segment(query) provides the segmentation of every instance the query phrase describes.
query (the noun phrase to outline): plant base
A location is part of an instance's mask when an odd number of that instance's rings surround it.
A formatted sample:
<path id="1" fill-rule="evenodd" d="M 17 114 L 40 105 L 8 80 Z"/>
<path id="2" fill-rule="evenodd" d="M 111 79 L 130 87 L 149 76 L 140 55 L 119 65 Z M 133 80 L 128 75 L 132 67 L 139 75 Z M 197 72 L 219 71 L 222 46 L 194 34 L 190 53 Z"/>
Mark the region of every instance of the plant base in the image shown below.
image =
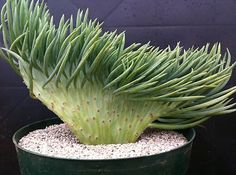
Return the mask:
<path id="1" fill-rule="evenodd" d="M 188 143 L 182 146 L 177 149 L 166 152 L 159 154 L 150 156 L 138 157 L 134 158 L 114 159 L 97 160 L 79 159 L 65 159 L 53 157 L 46 156 L 34 153 L 26 150 L 22 148 L 18 145 L 18 141 L 24 136 L 28 134 L 28 133 L 37 129 L 41 129 L 53 124 L 58 124 L 62 122 L 58 119 L 49 119 L 32 124 L 24 127 L 17 131 L 13 137 L 13 141 L 16 147 L 19 162 L 22 175 L 79 175 L 128 175 L 132 174 L 141 175 L 182 175 L 186 174 L 188 166 L 191 150 L 193 140 L 195 136 L 195 131 L 191 129 L 181 131 L 188 140 Z"/>

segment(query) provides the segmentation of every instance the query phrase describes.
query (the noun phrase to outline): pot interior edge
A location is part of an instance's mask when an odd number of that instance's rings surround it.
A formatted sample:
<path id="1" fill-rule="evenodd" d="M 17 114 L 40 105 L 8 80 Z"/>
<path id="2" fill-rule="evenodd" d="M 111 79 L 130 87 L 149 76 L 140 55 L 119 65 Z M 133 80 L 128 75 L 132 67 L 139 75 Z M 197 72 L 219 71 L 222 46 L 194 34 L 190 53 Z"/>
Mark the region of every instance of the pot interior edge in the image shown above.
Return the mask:
<path id="1" fill-rule="evenodd" d="M 16 148 L 27 153 L 33 154 L 37 156 L 45 157 L 54 159 L 67 160 L 74 160 L 93 161 L 111 161 L 121 160 L 138 159 L 147 157 L 151 157 L 160 156 L 173 152 L 177 151 L 181 149 L 185 149 L 187 147 L 191 147 L 196 134 L 195 130 L 192 128 L 181 130 L 176 130 L 176 131 L 181 133 L 187 138 L 188 142 L 185 144 L 179 147 L 166 152 L 161 153 L 153 155 L 136 157 L 129 158 L 125 158 L 107 159 L 76 159 L 64 158 L 49 156 L 33 152 L 26 149 L 20 146 L 18 143 L 21 138 L 31 132 L 37 129 L 44 129 L 44 128 L 53 124 L 59 124 L 63 122 L 58 118 L 50 118 L 48 119 L 47 119 L 35 122 L 27 125 L 21 128 L 16 131 L 12 138 L 12 140 Z"/>

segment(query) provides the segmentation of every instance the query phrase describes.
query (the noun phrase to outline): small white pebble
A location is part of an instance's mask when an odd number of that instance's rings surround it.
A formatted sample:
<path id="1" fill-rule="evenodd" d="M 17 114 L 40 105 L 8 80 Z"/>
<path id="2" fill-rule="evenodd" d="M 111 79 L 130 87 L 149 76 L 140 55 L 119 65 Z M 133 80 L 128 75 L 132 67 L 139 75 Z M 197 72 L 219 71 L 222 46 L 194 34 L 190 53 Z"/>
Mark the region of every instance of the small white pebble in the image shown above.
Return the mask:
<path id="1" fill-rule="evenodd" d="M 167 131 L 149 130 L 143 133 L 140 137 L 137 142 L 133 143 L 123 144 L 92 145 L 85 145 L 80 143 L 70 131 L 66 124 L 62 124 L 58 125 L 52 125 L 43 129 L 36 130 L 32 132 L 20 139 L 19 144 L 22 147 L 28 150 L 45 155 L 63 158 L 84 159 L 109 159 L 126 158 L 143 156 L 152 155 L 172 150 L 185 144 L 187 140 L 183 135 L 177 132 L 171 131 Z"/>

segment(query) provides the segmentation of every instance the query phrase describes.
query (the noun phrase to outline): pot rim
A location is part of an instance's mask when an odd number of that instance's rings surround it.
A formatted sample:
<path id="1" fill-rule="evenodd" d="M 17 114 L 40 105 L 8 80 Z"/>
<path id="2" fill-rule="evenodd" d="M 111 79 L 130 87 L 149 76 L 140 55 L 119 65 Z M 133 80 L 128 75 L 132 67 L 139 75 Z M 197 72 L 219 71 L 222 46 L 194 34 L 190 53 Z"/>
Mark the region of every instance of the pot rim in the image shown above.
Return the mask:
<path id="1" fill-rule="evenodd" d="M 52 118 L 37 121 L 26 125 L 18 129 L 14 134 L 12 138 L 12 140 L 15 146 L 16 147 L 21 150 L 23 151 L 34 155 L 52 159 L 56 159 L 60 160 L 69 161 L 107 161 L 131 160 L 145 158 L 149 158 L 166 154 L 177 151 L 177 150 L 190 145 L 193 141 L 195 139 L 196 133 L 195 129 L 193 128 L 184 129 L 181 131 L 186 130 L 191 130 L 192 135 L 190 139 L 186 143 L 181 146 L 175 148 L 168 151 L 162 152 L 157 154 L 141 156 L 120 158 L 101 159 L 89 159 L 71 158 L 65 158 L 53 156 L 42 154 L 28 150 L 19 145 L 17 141 L 16 136 L 19 132 L 23 131 L 32 126 L 35 125 L 45 122 L 50 121 L 60 121 L 60 118 L 56 117 Z M 174 130 L 178 132 L 182 130 Z M 62 123 L 64 122 L 62 121 L 61 121 Z"/>

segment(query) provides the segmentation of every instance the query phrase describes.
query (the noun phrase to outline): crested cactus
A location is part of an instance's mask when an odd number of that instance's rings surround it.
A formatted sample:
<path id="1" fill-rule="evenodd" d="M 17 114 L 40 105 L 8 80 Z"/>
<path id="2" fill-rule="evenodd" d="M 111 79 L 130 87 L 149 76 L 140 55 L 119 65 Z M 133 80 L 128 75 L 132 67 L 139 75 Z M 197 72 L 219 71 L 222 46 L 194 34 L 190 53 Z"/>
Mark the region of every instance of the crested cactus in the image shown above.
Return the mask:
<path id="1" fill-rule="evenodd" d="M 236 87 L 223 90 L 231 75 L 235 64 L 231 64 L 231 57 L 229 51 L 222 53 L 220 44 L 215 44 L 212 48 L 208 44 L 200 48 L 183 49 L 179 44 L 174 48 L 161 49 L 147 44 L 140 46 L 139 44 L 125 45 L 125 33 L 109 32 L 102 31 L 102 24 L 97 21 L 88 19 L 88 11 L 84 12 L 79 10 L 76 18 L 72 17 L 67 20 L 62 17 L 57 27 L 44 2 L 38 3 L 28 0 L 7 0 L 1 11 L 1 28 L 4 46 L 0 50 L 1 57 L 8 63 L 18 75 L 22 77 L 32 97 L 40 100 L 63 121 L 67 124 L 76 137 L 84 144 L 101 144 L 134 142 L 146 128 L 177 129 L 189 128 L 199 124 L 213 116 L 234 112 L 230 97 L 236 91 Z"/>

